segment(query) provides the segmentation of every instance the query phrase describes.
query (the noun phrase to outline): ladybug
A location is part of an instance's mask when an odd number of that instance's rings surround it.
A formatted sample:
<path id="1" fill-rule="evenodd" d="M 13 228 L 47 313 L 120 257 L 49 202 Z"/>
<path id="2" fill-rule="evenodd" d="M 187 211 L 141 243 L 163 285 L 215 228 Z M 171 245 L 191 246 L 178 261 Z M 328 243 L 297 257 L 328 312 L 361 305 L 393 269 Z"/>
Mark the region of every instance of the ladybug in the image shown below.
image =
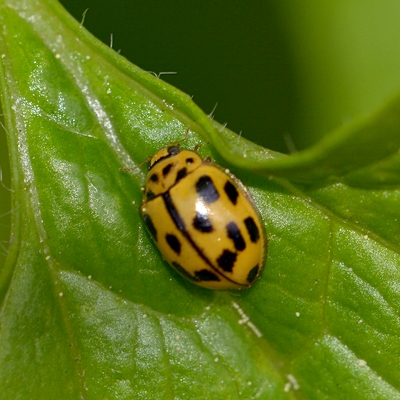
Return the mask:
<path id="1" fill-rule="evenodd" d="M 142 204 L 140 210 L 147 229 L 153 238 L 164 259 L 182 276 L 195 284 L 205 288 L 221 290 L 242 289 L 249 288 L 259 277 L 265 262 L 267 241 L 261 217 L 247 189 L 237 177 L 208 158 L 203 159 L 196 151 L 182 150 L 176 144 L 160 149 L 152 158 L 149 163 Z"/>

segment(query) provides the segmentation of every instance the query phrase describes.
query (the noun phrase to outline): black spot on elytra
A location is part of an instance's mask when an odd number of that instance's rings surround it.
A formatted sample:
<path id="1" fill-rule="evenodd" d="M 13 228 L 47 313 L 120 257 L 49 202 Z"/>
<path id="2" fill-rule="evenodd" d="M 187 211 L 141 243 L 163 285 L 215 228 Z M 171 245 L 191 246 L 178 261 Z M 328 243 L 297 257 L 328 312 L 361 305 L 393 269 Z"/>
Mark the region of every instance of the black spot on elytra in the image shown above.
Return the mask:
<path id="1" fill-rule="evenodd" d="M 166 237 L 165 236 L 167 242 L 170 247 L 175 253 L 179 255 L 181 250 L 181 244 L 176 236 L 171 234 L 167 234 Z"/>
<path id="2" fill-rule="evenodd" d="M 187 170 L 185 166 L 184 168 L 180 169 L 177 174 L 175 181 L 175 183 L 182 179 L 183 178 L 187 175 Z"/>
<path id="3" fill-rule="evenodd" d="M 193 221 L 193 227 L 197 230 L 204 233 L 212 232 L 213 231 L 213 227 L 211 223 L 211 222 L 206 214 L 197 213 Z"/>
<path id="4" fill-rule="evenodd" d="M 214 185 L 212 180 L 209 176 L 205 175 L 202 175 L 196 183 L 196 188 L 197 192 L 202 199 L 206 202 L 208 203 L 212 203 L 219 199 L 219 195 Z"/>
<path id="5" fill-rule="evenodd" d="M 148 200 L 152 200 L 155 196 L 155 194 L 151 191 L 150 190 L 146 192 L 146 199 Z"/>
<path id="6" fill-rule="evenodd" d="M 171 164 L 169 164 L 165 167 L 164 167 L 162 171 L 164 178 L 169 173 L 173 165 L 174 164 L 169 163 Z"/>
<path id="7" fill-rule="evenodd" d="M 196 281 L 199 279 L 197 279 L 188 273 L 180 264 L 176 262 L 172 262 L 171 265 L 183 276 L 187 279 L 191 281 Z"/>
<path id="8" fill-rule="evenodd" d="M 217 260 L 217 262 L 220 268 L 227 272 L 232 272 L 237 257 L 236 253 L 234 253 L 230 251 L 225 249 L 221 255 Z"/>
<path id="9" fill-rule="evenodd" d="M 211 271 L 207 269 L 202 269 L 204 270 L 196 271 L 195 270 L 195 275 L 198 281 L 220 281 L 219 277 Z"/>
<path id="10" fill-rule="evenodd" d="M 174 202 L 173 202 L 169 193 L 170 192 L 166 192 L 162 194 L 163 199 L 168 212 L 175 224 L 178 229 L 185 235 L 186 235 L 186 231 L 185 224 L 183 220 L 175 206 Z"/>
<path id="11" fill-rule="evenodd" d="M 259 230 L 253 218 L 251 217 L 249 217 L 244 220 L 244 222 L 245 224 L 251 240 L 254 244 L 255 243 L 259 240 L 260 234 L 259 235 Z"/>
<path id="12" fill-rule="evenodd" d="M 235 186 L 229 181 L 227 181 L 224 187 L 224 190 L 231 202 L 235 205 L 237 204 L 237 199 L 239 195 L 239 194 Z"/>
<path id="13" fill-rule="evenodd" d="M 247 281 L 250 283 L 252 283 L 256 278 L 258 274 L 259 268 L 259 266 L 257 265 L 251 269 L 247 277 Z"/>
<path id="14" fill-rule="evenodd" d="M 195 160 L 191 157 L 185 159 L 187 165 L 188 163 L 189 165 L 193 163 L 194 161 Z"/>
<path id="15" fill-rule="evenodd" d="M 169 191 L 162 193 L 162 195 L 166 208 L 169 214 L 174 222 L 176 226 L 179 230 L 180 231 L 185 234 L 186 230 L 184 221 L 183 220 L 175 206 L 171 198 Z"/>
<path id="16" fill-rule="evenodd" d="M 246 245 L 244 240 L 238 227 L 235 222 L 230 222 L 226 227 L 228 235 L 228 236 L 233 242 L 235 247 L 237 251 L 242 251 L 245 249 Z"/>
<path id="17" fill-rule="evenodd" d="M 144 222 L 150 234 L 151 234 L 155 241 L 157 241 L 157 231 L 149 215 L 148 214 L 144 214 L 143 217 Z"/>
<path id="18" fill-rule="evenodd" d="M 158 175 L 155 173 L 150 176 L 150 180 L 153 182 L 157 182 L 158 180 Z"/>

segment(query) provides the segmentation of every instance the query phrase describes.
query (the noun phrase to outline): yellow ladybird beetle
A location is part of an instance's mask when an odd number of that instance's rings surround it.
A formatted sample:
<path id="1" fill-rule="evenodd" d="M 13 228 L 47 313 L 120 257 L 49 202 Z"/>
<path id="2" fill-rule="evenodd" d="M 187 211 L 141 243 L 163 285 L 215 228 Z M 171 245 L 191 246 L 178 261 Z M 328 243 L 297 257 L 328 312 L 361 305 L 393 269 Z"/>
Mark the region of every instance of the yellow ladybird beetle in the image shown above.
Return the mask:
<path id="1" fill-rule="evenodd" d="M 212 162 L 209 158 L 203 159 L 196 151 L 182 150 L 176 145 L 171 145 L 160 150 L 150 159 L 141 210 L 146 227 L 153 238 L 164 259 L 181 275 L 195 284 L 205 288 L 223 290 L 248 288 L 258 279 L 265 262 L 267 240 L 260 215 L 247 189 L 240 180 L 227 170 Z"/>

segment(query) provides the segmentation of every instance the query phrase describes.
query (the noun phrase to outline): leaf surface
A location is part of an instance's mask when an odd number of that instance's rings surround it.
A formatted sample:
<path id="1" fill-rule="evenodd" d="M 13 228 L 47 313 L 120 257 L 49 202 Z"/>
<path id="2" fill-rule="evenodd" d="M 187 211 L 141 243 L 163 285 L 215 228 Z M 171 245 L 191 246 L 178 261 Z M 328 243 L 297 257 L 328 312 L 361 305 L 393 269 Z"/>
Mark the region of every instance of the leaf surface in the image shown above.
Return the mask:
<path id="1" fill-rule="evenodd" d="M 298 155 L 288 156 L 263 149 L 222 128 L 199 110 L 190 97 L 135 66 L 99 42 L 53 1 L 0 1 L 1 88 L 12 165 L 13 205 L 13 242 L 0 278 L 1 309 L 0 321 L 0 398 L 171 399 L 203 398 L 208 399 L 366 398 L 399 399 L 399 295 L 400 291 L 398 155 L 399 99 L 395 99 L 376 115 L 339 129 L 314 147 Z M 184 281 L 166 265 L 144 228 L 138 212 L 146 166 L 123 174 L 120 167 L 135 167 L 164 145 L 183 138 L 188 125 L 192 132 L 184 145 L 190 149 L 201 143 L 200 152 L 228 166 L 248 185 L 265 222 L 269 240 L 268 257 L 263 275 L 252 289 L 238 293 L 208 291 Z"/>

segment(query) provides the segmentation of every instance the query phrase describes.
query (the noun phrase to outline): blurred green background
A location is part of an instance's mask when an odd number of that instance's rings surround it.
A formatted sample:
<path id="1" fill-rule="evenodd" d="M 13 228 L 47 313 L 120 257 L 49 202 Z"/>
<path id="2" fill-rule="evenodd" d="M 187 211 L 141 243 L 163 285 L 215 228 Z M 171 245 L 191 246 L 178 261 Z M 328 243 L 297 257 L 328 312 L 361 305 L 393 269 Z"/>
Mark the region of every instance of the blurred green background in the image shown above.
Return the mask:
<path id="1" fill-rule="evenodd" d="M 84 26 L 103 42 L 109 45 L 112 33 L 113 48 L 135 64 L 146 70 L 156 72 L 177 72 L 172 75 L 162 75 L 162 79 L 193 96 L 194 101 L 207 113 L 211 113 L 217 103 L 214 118 L 243 136 L 272 149 L 284 152 L 299 150 L 309 146 L 334 128 L 373 111 L 397 92 L 400 85 L 400 2 L 393 0 L 372 1 L 368 0 L 329 1 L 323 0 L 284 1 L 258 0 L 246 3 L 236 0 L 209 1 L 127 0 L 61 0 L 62 5 L 80 22 L 84 10 L 88 8 Z M 9 233 L 10 192 L 0 185 L 0 267 L 4 261 Z M 0 165 L 5 186 L 10 186 L 5 134 L 0 133 Z"/>

